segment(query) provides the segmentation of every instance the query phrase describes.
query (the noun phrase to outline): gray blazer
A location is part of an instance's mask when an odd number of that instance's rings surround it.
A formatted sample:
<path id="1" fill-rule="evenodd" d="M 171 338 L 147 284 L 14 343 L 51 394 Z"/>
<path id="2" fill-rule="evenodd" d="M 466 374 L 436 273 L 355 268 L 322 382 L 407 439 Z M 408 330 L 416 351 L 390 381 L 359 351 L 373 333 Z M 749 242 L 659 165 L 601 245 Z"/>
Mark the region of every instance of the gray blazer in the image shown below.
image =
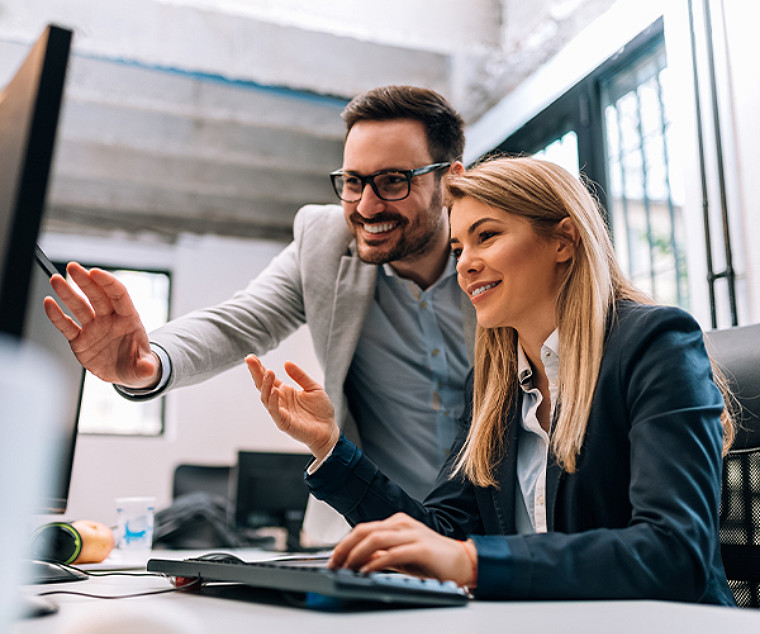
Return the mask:
<path id="1" fill-rule="evenodd" d="M 244 356 L 250 353 L 261 355 L 274 348 L 304 323 L 308 324 L 317 358 L 324 371 L 325 388 L 335 406 L 337 420 L 347 437 L 358 444 L 359 440 L 356 424 L 348 409 L 343 387 L 375 289 L 377 266 L 362 262 L 356 252 L 356 244 L 347 226 L 342 208 L 336 205 L 308 205 L 297 213 L 294 223 L 294 240 L 243 290 L 221 304 L 192 312 L 151 333 L 150 340 L 165 349 L 171 360 L 173 372 L 166 389 L 194 384 L 243 362 Z M 476 320 L 473 307 L 466 295 L 462 293 L 464 336 L 470 358 L 472 353 Z"/>
<path id="2" fill-rule="evenodd" d="M 294 240 L 245 288 L 223 303 L 188 313 L 151 333 L 150 340 L 166 350 L 172 362 L 172 374 L 166 389 L 195 384 L 241 363 L 247 354 L 264 355 L 304 324 L 308 324 L 317 358 L 324 372 L 325 389 L 334 403 L 338 422 L 345 434 L 355 443 L 359 440 L 356 425 L 348 411 L 343 386 L 375 289 L 377 265 L 366 264 L 358 258 L 355 242 L 347 227 L 342 208 L 336 205 L 308 205 L 299 210 L 294 220 Z M 463 292 L 462 303 L 465 342 L 470 356 L 473 347 L 475 324 L 474 308 Z"/>

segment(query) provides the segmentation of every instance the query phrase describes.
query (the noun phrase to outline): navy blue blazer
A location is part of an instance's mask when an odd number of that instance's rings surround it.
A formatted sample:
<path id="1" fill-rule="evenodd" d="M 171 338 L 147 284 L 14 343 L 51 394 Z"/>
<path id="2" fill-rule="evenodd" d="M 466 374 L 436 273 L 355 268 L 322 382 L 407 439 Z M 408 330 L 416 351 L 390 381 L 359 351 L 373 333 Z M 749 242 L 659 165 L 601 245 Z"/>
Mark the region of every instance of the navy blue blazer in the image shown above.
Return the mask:
<path id="1" fill-rule="evenodd" d="M 504 454 L 497 467 L 499 487 L 476 487 L 461 477 L 451 477 L 452 467 L 470 426 L 471 407 L 465 409 L 458 436 L 433 490 L 423 503 L 413 500 L 389 480 L 346 437 L 341 438 L 331 457 L 306 481 L 313 495 L 328 502 L 353 524 L 384 518 L 402 510 L 443 534 L 458 539 L 472 537 L 478 552 L 478 579 L 475 593 L 478 598 L 543 599 L 661 599 L 730 605 L 735 604 L 723 570 L 718 535 L 722 458 L 722 430 L 719 419 L 725 403 L 714 383 L 700 328 L 689 314 L 677 308 L 620 302 L 610 326 L 584 443 L 573 474 L 562 471 L 550 453 L 547 475 L 547 534 L 516 535 L 515 518 L 517 432 L 521 393 L 510 412 Z M 472 380 L 470 376 L 466 399 L 472 401 Z"/>

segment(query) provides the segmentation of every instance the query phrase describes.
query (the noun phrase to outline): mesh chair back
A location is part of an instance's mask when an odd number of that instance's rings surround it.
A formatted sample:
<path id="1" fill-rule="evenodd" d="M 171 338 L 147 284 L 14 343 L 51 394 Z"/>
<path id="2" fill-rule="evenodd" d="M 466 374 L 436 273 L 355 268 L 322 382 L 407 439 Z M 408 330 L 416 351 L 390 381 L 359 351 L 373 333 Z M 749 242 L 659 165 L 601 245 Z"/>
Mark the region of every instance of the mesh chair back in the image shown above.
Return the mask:
<path id="1" fill-rule="evenodd" d="M 737 418 L 738 426 L 736 441 L 724 460 L 720 520 L 720 535 L 723 560 L 729 585 L 739 605 L 745 607 L 760 607 L 760 324 L 709 332 L 705 336 L 708 351 L 721 368 L 736 399 L 739 410 Z"/>

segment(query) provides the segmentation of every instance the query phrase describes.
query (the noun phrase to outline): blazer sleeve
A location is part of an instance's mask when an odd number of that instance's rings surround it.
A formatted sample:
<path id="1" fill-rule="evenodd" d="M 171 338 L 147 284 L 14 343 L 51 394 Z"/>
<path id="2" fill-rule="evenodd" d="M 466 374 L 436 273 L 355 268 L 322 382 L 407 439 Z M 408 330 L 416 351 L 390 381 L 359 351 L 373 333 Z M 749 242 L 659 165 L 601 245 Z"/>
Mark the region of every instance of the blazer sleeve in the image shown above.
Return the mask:
<path id="1" fill-rule="evenodd" d="M 619 460 L 630 460 L 630 483 L 619 494 L 628 495 L 632 510 L 627 526 L 600 526 L 575 533 L 553 532 L 523 536 L 475 537 L 479 557 L 478 596 L 527 599 L 607 598 L 612 599 L 662 599 L 732 604 L 720 561 L 717 518 L 720 497 L 722 434 L 720 415 L 725 404 L 713 380 L 700 329 L 691 317 L 677 309 L 647 309 L 630 313 L 614 327 L 607 346 L 588 429 L 595 425 L 627 425 L 630 456 L 621 456 Z M 581 453 L 580 461 L 593 462 L 594 456 Z M 625 418 L 615 421 L 611 413 L 621 411 Z"/>
<path id="2" fill-rule="evenodd" d="M 165 390 L 201 382 L 240 363 L 246 354 L 253 353 L 259 355 L 265 354 L 306 322 L 302 281 L 301 245 L 315 211 L 306 206 L 296 216 L 294 224 L 294 241 L 281 252 L 243 289 L 238 291 L 229 299 L 217 305 L 197 310 L 177 318 L 160 328 L 150 333 L 150 340 L 166 351 L 171 361 L 172 373 Z"/>
<path id="3" fill-rule="evenodd" d="M 341 437 L 332 454 L 312 475 L 306 474 L 305 480 L 311 494 L 327 503 L 341 513 L 352 526 L 362 522 L 380 520 L 402 511 L 442 534 L 457 539 L 462 539 L 471 534 L 484 532 L 473 487 L 460 475 L 451 476 L 456 460 L 469 428 L 470 408 L 466 407 L 459 421 L 458 432 L 447 459 L 440 472 L 433 490 L 422 502 L 412 498 L 383 474 L 361 450 L 344 436 Z M 471 402 L 470 379 L 465 395 L 467 404 Z"/>

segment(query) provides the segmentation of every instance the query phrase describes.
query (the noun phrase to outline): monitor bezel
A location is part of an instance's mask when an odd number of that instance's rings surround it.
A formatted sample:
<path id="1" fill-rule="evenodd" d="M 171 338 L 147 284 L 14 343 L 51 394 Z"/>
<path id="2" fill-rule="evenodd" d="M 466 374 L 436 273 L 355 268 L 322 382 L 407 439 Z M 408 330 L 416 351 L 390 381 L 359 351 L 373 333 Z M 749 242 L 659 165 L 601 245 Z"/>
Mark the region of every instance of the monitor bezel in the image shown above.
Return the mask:
<path id="1" fill-rule="evenodd" d="M 14 76 L 0 92 L 0 150 L 13 161 L 20 155 L 21 161 L 0 173 L 0 214 L 7 216 L 4 243 L 0 245 L 0 332 L 16 337 L 22 337 L 35 248 L 42 222 L 57 133 L 72 37 L 72 31 L 55 25 L 49 25 L 38 39 Z"/>

